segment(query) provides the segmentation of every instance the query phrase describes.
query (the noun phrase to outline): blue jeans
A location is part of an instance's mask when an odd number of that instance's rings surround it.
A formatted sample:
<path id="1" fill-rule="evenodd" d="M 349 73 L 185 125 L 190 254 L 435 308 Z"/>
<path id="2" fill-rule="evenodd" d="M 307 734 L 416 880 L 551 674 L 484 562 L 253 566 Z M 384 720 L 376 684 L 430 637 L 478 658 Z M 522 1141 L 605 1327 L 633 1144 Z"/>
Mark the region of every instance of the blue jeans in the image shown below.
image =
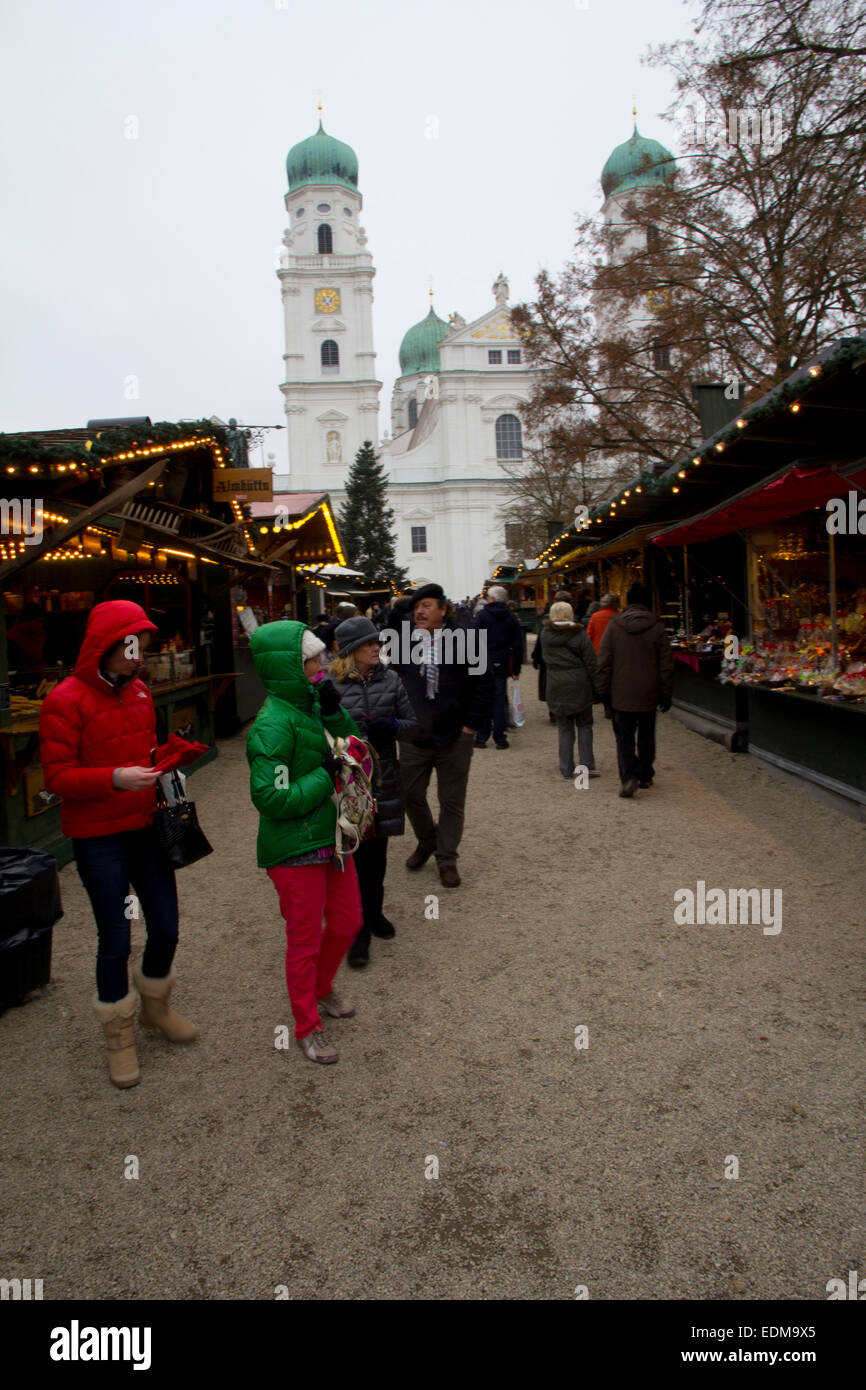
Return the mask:
<path id="1" fill-rule="evenodd" d="M 125 997 L 129 990 L 127 966 L 130 953 L 131 917 L 137 914 L 134 903 L 127 903 L 131 885 L 145 918 L 147 937 L 141 969 L 145 976 L 164 979 L 170 971 L 178 940 L 178 904 L 174 871 L 165 859 L 153 826 L 138 830 L 103 836 L 74 839 L 72 843 L 79 875 L 91 902 L 98 930 L 98 946 L 96 968 L 97 992 L 100 1002 L 115 1002 Z"/>
<path id="2" fill-rule="evenodd" d="M 503 665 L 494 665 L 492 669 L 493 681 L 492 725 L 494 742 L 500 744 L 506 740 L 507 730 L 507 684 L 508 676 L 507 667 Z M 486 742 L 491 733 L 491 716 L 487 714 L 475 736 L 479 742 Z"/>

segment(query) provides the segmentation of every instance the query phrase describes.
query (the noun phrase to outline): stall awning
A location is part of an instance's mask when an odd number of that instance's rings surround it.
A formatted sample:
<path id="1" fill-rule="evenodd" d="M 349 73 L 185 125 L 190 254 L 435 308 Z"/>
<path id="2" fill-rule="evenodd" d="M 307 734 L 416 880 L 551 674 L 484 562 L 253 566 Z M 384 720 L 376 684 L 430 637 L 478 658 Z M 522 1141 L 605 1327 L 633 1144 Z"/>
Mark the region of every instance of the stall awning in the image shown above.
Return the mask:
<path id="1" fill-rule="evenodd" d="M 711 540 L 738 530 L 768 524 L 825 504 L 828 500 L 856 487 L 866 487 L 866 460 L 860 459 L 848 465 L 836 465 L 797 463 L 781 470 L 763 483 L 742 492 L 722 505 L 651 536 L 652 543 L 661 546 L 692 544 Z"/>
<path id="2" fill-rule="evenodd" d="M 636 527 L 613 540 L 597 546 L 584 547 L 563 557 L 559 563 L 561 567 L 572 561 L 588 563 L 641 549 L 658 525 L 647 523 Z"/>

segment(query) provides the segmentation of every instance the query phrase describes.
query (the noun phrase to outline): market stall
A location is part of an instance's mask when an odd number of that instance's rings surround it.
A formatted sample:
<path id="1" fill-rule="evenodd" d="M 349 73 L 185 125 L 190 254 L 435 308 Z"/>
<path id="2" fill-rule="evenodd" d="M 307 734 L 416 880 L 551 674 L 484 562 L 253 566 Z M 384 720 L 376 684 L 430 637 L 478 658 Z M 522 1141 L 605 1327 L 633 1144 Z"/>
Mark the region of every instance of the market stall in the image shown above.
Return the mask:
<path id="1" fill-rule="evenodd" d="M 323 609 L 326 580 L 317 573 L 326 565 L 345 566 L 345 558 L 328 493 L 274 493 L 271 501 L 253 501 L 250 505 L 251 528 L 262 559 L 281 569 L 246 578 L 233 589 L 231 606 L 233 666 L 238 678 L 236 692 L 238 716 L 242 724 L 255 717 L 266 693 L 255 670 L 248 641 L 257 624 L 285 617 L 314 624 Z"/>
<path id="2" fill-rule="evenodd" d="M 225 434 L 212 424 L 156 424 L 144 419 L 118 425 L 0 437 L 0 463 L 7 493 L 0 558 L 0 744 L 5 793 L 0 799 L 0 843 L 44 847 L 64 862 L 71 850 L 60 831 L 59 801 L 45 790 L 39 758 L 38 719 L 44 695 L 74 667 L 91 607 L 105 599 L 128 598 L 138 603 L 158 629 L 149 639 L 143 676 L 152 687 L 160 739 L 176 731 L 209 746 L 191 771 L 214 757 L 219 714 L 236 674 L 222 662 L 222 650 L 230 654 L 229 588 L 233 575 L 272 569 L 255 555 L 241 507 L 213 500 L 213 474 L 226 466 Z"/>
<path id="3" fill-rule="evenodd" d="M 688 545 L 690 553 L 702 554 L 708 545 L 725 543 L 745 548 L 748 598 L 746 623 L 737 634 L 732 623 L 716 622 L 695 637 L 682 633 L 677 656 L 692 665 L 691 675 L 677 679 L 676 696 L 693 712 L 732 723 L 747 733 L 749 752 L 866 806 L 866 543 L 857 526 L 836 532 L 828 524 L 835 503 L 844 499 L 866 496 L 866 463 L 861 459 L 846 463 L 796 465 L 782 469 L 760 486 L 745 490 L 727 503 L 653 538 L 659 546 Z"/>

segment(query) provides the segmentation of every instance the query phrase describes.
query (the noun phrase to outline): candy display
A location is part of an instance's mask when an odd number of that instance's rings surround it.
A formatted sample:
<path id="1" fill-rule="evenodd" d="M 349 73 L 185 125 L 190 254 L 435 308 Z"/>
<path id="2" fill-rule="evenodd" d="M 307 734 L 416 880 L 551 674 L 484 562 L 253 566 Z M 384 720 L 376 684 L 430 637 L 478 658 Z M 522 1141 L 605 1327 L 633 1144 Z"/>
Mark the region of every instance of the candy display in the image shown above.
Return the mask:
<path id="1" fill-rule="evenodd" d="M 825 615 L 801 622 L 794 641 L 774 640 L 767 633 L 752 644 L 741 644 L 738 658 L 723 660 L 719 681 L 723 683 L 757 685 L 775 689 L 811 693 L 825 699 L 863 702 L 866 696 L 866 613 L 851 613 L 837 622 L 837 659 L 834 664 L 829 618 Z"/>

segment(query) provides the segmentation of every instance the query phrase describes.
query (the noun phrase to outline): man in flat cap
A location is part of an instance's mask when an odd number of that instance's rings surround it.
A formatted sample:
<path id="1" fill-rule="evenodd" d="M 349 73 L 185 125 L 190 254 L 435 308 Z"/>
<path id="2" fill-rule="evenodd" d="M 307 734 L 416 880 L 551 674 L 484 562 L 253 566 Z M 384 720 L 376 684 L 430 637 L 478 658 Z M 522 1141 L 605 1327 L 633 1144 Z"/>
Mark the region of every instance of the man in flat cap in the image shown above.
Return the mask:
<path id="1" fill-rule="evenodd" d="M 435 854 L 441 882 L 446 887 L 459 887 L 460 877 L 457 868 L 458 848 L 463 832 L 466 791 L 475 735 L 492 701 L 492 681 L 483 650 L 480 661 L 472 661 L 466 640 L 475 636 L 457 626 L 441 585 L 433 583 L 422 586 L 393 606 L 390 624 L 398 630 L 412 616 L 411 651 L 401 642 L 391 662 L 403 680 L 419 724 L 417 736 L 401 744 L 400 771 L 407 813 L 418 840 L 416 849 L 406 862 L 408 869 L 418 871 Z M 438 825 L 434 820 L 426 797 L 433 768 L 436 772 L 439 807 Z"/>

